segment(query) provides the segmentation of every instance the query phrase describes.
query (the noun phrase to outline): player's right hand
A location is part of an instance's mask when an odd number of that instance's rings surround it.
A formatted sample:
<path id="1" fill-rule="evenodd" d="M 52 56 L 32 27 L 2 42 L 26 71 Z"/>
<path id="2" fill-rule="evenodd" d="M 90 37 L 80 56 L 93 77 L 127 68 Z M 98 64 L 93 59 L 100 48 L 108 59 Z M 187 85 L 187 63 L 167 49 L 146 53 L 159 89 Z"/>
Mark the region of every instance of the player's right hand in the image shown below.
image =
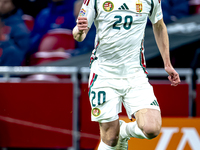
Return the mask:
<path id="1" fill-rule="evenodd" d="M 77 26 L 80 33 L 81 33 L 85 32 L 88 28 L 88 24 L 87 17 L 78 17 Z"/>
<path id="2" fill-rule="evenodd" d="M 178 86 L 176 85 L 180 84 L 181 81 L 179 75 L 172 66 L 167 66 L 166 68 L 165 66 L 165 71 L 169 74 L 168 78 L 171 83 L 171 86 Z"/>

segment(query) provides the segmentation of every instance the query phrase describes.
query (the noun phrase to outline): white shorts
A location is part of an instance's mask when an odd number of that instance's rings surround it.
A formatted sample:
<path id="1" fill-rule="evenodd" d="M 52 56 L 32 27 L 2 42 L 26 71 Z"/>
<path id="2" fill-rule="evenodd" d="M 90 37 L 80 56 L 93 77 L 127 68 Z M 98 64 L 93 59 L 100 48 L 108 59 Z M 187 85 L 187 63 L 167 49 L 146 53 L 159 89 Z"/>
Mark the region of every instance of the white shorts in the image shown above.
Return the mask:
<path id="1" fill-rule="evenodd" d="M 118 115 L 122 110 L 122 102 L 124 106 L 128 116 L 130 120 L 134 114 L 139 110 L 144 108 L 148 108 L 155 109 L 160 111 L 160 109 L 156 98 L 154 94 L 152 86 L 149 84 L 147 76 L 142 69 L 141 71 L 140 71 L 135 73 L 133 77 L 127 78 L 109 78 L 101 77 L 96 74 L 92 72 L 90 73 L 89 84 L 89 96 L 91 107 L 92 107 L 91 116 L 92 121 L 104 122 L 108 122 L 113 121 L 119 118 Z"/>

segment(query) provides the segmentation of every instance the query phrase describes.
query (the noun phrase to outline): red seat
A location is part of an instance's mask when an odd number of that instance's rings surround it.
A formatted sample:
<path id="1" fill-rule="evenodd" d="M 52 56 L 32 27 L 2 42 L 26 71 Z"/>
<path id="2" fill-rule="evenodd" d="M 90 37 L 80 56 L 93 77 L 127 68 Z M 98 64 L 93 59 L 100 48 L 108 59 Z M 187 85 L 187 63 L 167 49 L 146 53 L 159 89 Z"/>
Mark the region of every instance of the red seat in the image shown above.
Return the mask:
<path id="1" fill-rule="evenodd" d="M 190 0 L 189 3 L 190 9 L 190 13 L 193 14 L 200 14 L 200 0 Z"/>
<path id="2" fill-rule="evenodd" d="M 22 16 L 22 18 L 24 21 L 26 25 L 30 32 L 31 30 L 32 32 L 34 25 L 34 18 L 32 16 L 25 14 Z"/>
<path id="3" fill-rule="evenodd" d="M 31 65 L 36 65 L 50 62 L 63 59 L 68 59 L 70 56 L 70 51 L 75 49 L 75 41 L 72 34 L 71 30 L 65 29 L 53 29 L 55 30 L 50 30 L 47 34 L 46 33 L 42 39 L 37 52 L 32 56 L 31 61 Z"/>

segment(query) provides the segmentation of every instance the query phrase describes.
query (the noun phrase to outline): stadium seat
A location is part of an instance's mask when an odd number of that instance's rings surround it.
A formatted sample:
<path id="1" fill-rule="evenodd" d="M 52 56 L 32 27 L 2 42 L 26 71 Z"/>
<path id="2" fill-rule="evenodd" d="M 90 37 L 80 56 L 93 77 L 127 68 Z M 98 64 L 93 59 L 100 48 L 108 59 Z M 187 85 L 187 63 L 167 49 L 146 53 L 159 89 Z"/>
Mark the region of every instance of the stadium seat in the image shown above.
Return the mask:
<path id="1" fill-rule="evenodd" d="M 71 30 L 65 29 L 53 29 L 55 30 L 50 30 L 42 39 L 37 52 L 31 57 L 31 65 L 37 65 L 54 61 L 63 59 L 67 59 L 71 57 L 70 52 L 71 51 L 75 49 L 75 41 L 71 32 Z"/>
<path id="2" fill-rule="evenodd" d="M 22 18 L 24 21 L 26 25 L 30 32 L 31 30 L 32 32 L 34 25 L 34 18 L 32 16 L 25 14 L 22 16 Z"/>
<path id="3" fill-rule="evenodd" d="M 200 14 L 200 0 L 189 0 L 190 12 L 192 14 Z"/>

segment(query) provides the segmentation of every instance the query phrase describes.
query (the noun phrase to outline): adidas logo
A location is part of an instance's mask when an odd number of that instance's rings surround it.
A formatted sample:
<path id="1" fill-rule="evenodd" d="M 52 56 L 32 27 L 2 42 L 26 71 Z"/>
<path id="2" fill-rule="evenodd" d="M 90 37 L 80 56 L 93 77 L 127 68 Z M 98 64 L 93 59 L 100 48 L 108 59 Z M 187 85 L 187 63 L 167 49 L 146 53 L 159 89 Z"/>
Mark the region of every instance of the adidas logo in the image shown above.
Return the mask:
<path id="1" fill-rule="evenodd" d="M 122 5 L 117 9 L 122 10 L 122 9 L 125 10 L 129 10 L 128 6 L 127 6 L 124 2 L 123 5 Z"/>
<path id="2" fill-rule="evenodd" d="M 158 102 L 155 100 L 149 105 L 152 105 L 159 106 Z"/>

